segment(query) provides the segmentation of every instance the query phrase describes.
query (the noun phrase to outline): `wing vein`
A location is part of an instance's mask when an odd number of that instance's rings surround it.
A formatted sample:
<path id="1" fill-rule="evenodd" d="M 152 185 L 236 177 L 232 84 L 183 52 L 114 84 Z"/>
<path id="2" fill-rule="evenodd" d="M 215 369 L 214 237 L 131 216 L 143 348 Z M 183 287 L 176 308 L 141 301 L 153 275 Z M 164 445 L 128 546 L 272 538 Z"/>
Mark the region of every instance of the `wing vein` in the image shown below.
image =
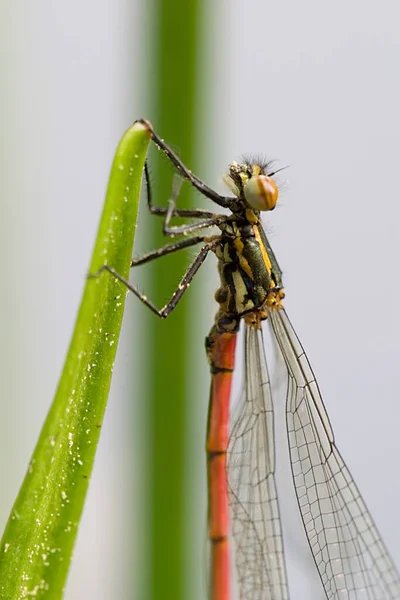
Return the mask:
<path id="1" fill-rule="evenodd" d="M 281 310 L 271 312 L 270 321 L 288 370 L 287 407 L 287 429 L 293 479 L 301 515 L 310 547 L 328 599 L 343 600 L 395 600 L 400 598 L 400 577 L 355 483 L 335 443 L 333 431 L 313 372 L 306 355 L 285 311 Z"/>

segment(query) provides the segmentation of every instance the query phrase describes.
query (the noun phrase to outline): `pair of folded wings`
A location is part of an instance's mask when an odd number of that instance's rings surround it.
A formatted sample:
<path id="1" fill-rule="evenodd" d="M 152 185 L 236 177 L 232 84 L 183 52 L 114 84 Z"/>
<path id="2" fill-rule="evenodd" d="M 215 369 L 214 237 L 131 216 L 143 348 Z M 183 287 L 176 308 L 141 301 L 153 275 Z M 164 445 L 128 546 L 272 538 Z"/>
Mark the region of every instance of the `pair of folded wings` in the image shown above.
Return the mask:
<path id="1" fill-rule="evenodd" d="M 400 600 L 400 577 L 352 477 L 336 446 L 332 429 L 310 364 L 285 311 L 271 311 L 269 320 L 285 362 L 288 376 L 286 415 L 292 474 L 299 507 L 308 540 L 327 598 L 338 600 Z M 227 472 L 237 577 L 240 600 L 285 600 L 289 599 L 277 494 L 274 474 L 275 468 L 274 418 L 270 384 L 261 331 L 246 326 L 245 341 L 245 383 L 240 401 L 232 416 L 232 424 L 228 452 Z"/>

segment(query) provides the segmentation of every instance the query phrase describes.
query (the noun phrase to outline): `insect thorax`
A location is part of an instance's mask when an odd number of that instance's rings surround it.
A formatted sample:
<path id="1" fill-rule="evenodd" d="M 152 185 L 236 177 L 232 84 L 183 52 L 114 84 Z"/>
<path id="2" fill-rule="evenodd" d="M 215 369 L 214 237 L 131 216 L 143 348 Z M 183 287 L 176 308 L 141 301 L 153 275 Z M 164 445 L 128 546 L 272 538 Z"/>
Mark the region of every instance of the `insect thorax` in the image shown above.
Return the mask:
<path id="1" fill-rule="evenodd" d="M 216 319 L 226 317 L 238 321 L 242 316 L 253 312 L 258 313 L 257 320 L 261 320 L 267 317 L 267 298 L 271 293 L 276 294 L 281 288 L 281 274 L 276 262 L 265 236 L 260 223 L 250 223 L 246 220 L 242 223 L 238 221 L 230 221 L 223 226 L 219 244 L 214 251 L 219 261 L 218 265 L 221 285 L 214 296 L 221 307 Z"/>

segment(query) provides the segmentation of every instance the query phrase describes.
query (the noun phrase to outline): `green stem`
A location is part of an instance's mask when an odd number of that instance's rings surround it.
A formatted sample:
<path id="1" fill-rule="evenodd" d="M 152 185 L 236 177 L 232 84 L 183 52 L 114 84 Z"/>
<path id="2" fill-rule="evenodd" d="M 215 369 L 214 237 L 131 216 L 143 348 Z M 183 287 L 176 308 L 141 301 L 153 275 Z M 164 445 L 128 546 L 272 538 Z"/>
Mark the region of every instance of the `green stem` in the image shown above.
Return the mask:
<path id="1" fill-rule="evenodd" d="M 188 522 L 190 491 L 188 484 L 188 442 L 192 437 L 188 430 L 191 398 L 187 378 L 193 359 L 193 350 L 188 342 L 188 329 L 193 327 L 194 299 L 189 290 L 174 313 L 165 321 L 160 322 L 151 315 L 147 316 L 147 334 L 150 340 L 146 364 L 152 367 L 148 375 L 149 387 L 148 409 L 149 413 L 149 447 L 147 452 L 151 459 L 149 467 L 151 497 L 150 502 L 150 561 L 148 595 L 152 600 L 185 600 L 188 596 L 193 553 Z M 187 166 L 195 171 L 196 140 L 199 102 L 198 97 L 198 77 L 201 52 L 202 4 L 199 0 L 158 0 L 155 12 L 155 29 L 153 37 L 157 41 L 153 69 L 154 76 L 153 89 L 155 101 L 153 124 L 156 130 L 178 153 Z M 152 265 L 153 280 L 148 293 L 161 306 L 187 267 L 188 257 L 193 258 L 193 253 L 179 252 Z M 157 202 L 165 205 L 171 193 L 170 165 L 160 164 L 153 160 L 158 193 Z M 147 240 L 150 247 L 156 247 L 166 242 L 161 236 L 161 225 L 155 219 Z M 183 185 L 179 200 L 180 207 L 188 206 L 188 188 Z"/>

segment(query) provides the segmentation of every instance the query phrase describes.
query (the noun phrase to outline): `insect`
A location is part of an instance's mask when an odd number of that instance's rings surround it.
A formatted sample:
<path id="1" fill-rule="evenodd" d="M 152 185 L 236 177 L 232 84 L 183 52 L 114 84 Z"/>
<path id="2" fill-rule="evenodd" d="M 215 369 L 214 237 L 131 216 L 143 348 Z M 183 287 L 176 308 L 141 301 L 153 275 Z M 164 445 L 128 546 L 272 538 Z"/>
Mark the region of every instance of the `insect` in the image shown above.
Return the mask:
<path id="1" fill-rule="evenodd" d="M 269 322 L 285 363 L 287 376 L 286 417 L 290 459 L 295 491 L 308 542 L 327 598 L 339 600 L 392 600 L 400 598 L 400 577 L 352 477 L 336 446 L 333 431 L 310 363 L 283 306 L 284 296 L 282 274 L 261 222 L 261 213 L 273 210 L 278 200 L 278 190 L 271 165 L 248 162 L 232 162 L 224 179 L 232 196 L 221 196 L 193 174 L 173 151 L 153 130 L 150 122 L 140 121 L 149 129 L 152 139 L 174 166 L 180 176 L 216 205 L 229 210 L 229 214 L 177 208 L 175 192 L 166 207 L 157 207 L 153 203 L 147 163 L 145 173 L 149 211 L 164 218 L 163 231 L 166 236 L 183 238 L 132 261 L 132 267 L 185 248 L 201 244 L 200 250 L 168 303 L 160 309 L 109 265 L 104 265 L 96 275 L 106 270 L 116 277 L 159 317 L 167 318 L 177 305 L 209 253 L 214 253 L 218 261 L 220 286 L 215 295 L 219 307 L 206 344 L 212 379 L 209 409 L 207 440 L 209 496 L 209 536 L 211 544 L 211 600 L 232 600 L 231 577 L 231 540 L 233 540 L 239 600 L 287 600 L 289 596 L 275 476 L 274 416 L 271 387 L 262 336 L 262 322 Z M 230 411 L 232 377 L 234 368 L 237 335 L 242 322 L 245 330 L 245 375 L 243 392 L 235 411 Z M 174 217 L 188 218 L 190 222 L 179 226 L 170 224 Z M 205 235 L 203 229 L 218 228 L 219 234 Z"/>

